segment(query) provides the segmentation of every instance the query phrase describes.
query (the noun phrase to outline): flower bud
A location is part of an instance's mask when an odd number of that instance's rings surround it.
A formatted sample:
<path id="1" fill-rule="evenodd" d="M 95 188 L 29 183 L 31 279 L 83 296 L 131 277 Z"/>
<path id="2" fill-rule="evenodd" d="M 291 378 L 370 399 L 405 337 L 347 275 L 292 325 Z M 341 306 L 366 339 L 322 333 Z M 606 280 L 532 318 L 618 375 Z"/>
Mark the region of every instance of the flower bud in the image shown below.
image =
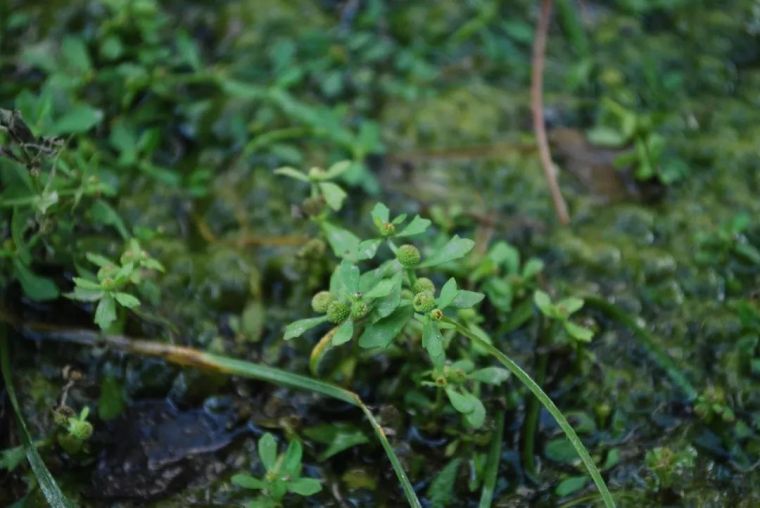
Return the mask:
<path id="1" fill-rule="evenodd" d="M 379 228 L 381 235 L 386 237 L 394 234 L 396 230 L 395 225 L 392 223 L 383 223 Z"/>
<path id="2" fill-rule="evenodd" d="M 415 294 L 420 293 L 424 291 L 435 292 L 435 286 L 431 279 L 423 277 L 416 280 L 413 286 L 413 290 Z"/>
<path id="3" fill-rule="evenodd" d="M 433 320 L 439 321 L 444 318 L 444 314 L 442 310 L 438 308 L 434 308 L 430 313 L 430 315 Z"/>
<path id="4" fill-rule="evenodd" d="M 434 296 L 432 292 L 428 291 L 424 291 L 419 293 L 414 297 L 413 304 L 415 311 L 423 313 L 429 312 L 435 308 L 436 304 Z"/>
<path id="5" fill-rule="evenodd" d="M 399 247 L 396 253 L 396 257 L 403 267 L 408 268 L 414 268 L 420 263 L 421 255 L 418 249 L 414 245 L 406 244 Z"/>
<path id="6" fill-rule="evenodd" d="M 327 291 L 320 291 L 314 295 L 311 301 L 311 305 L 313 310 L 317 313 L 322 314 L 326 313 L 330 304 L 334 299 L 333 295 Z"/>
<path id="7" fill-rule="evenodd" d="M 331 302 L 328 306 L 326 314 L 329 321 L 336 324 L 341 323 L 346 320 L 349 316 L 351 312 L 351 307 L 347 303 L 335 300 Z"/>
<path id="8" fill-rule="evenodd" d="M 364 318 L 370 311 L 370 306 L 364 301 L 359 300 L 353 302 L 351 306 L 351 319 L 358 320 Z"/>

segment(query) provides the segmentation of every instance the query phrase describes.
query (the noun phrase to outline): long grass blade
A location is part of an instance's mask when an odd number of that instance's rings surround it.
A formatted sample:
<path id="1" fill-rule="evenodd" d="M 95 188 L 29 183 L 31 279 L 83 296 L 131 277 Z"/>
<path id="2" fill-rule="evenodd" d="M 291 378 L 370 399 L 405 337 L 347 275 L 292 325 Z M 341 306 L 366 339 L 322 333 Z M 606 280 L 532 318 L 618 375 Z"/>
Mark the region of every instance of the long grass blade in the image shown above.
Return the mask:
<path id="1" fill-rule="evenodd" d="M 553 417 L 576 451 L 596 486 L 606 507 L 615 508 L 615 502 L 590 454 L 564 415 L 551 399 L 542 389 L 520 366 L 499 350 L 457 322 L 447 318 L 447 322 L 455 326 L 457 331 L 487 351 L 519 379 L 535 396 Z"/>
<path id="2" fill-rule="evenodd" d="M 356 393 L 332 384 L 272 367 L 230 357 L 206 353 L 198 350 L 145 340 L 133 339 L 118 335 L 103 335 L 87 330 L 69 330 L 42 324 L 20 324 L 0 309 L 0 318 L 22 328 L 37 338 L 50 338 L 92 347 L 109 347 L 144 356 L 158 357 L 175 364 L 254 379 L 290 388 L 313 392 L 348 403 L 358 408 L 364 413 L 387 456 L 395 473 L 410 507 L 418 508 L 422 506 L 406 473 L 388 438 L 370 410 Z"/>
<path id="3" fill-rule="evenodd" d="M 25 453 L 28 462 L 43 494 L 49 505 L 53 508 L 73 508 L 74 504 L 68 500 L 45 465 L 34 444 L 22 415 L 18 402 L 12 380 L 7 341 L 5 324 L 0 323 L 0 363 L 7 394 L 15 414 L 20 432 Z"/>
<path id="4" fill-rule="evenodd" d="M 489 449 L 484 477 L 483 487 L 479 504 L 479 508 L 490 508 L 492 501 L 498 474 L 498 469 L 500 461 L 505 418 L 505 411 L 500 411 L 497 416 L 496 424 L 493 437 Z"/>

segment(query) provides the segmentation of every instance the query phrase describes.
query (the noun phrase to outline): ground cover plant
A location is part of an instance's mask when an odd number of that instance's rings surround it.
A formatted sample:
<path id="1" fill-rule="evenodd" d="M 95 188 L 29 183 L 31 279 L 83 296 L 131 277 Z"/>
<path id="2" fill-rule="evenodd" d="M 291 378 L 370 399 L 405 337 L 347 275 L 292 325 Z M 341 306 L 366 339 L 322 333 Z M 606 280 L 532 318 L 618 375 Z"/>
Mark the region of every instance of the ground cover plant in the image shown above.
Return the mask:
<path id="1" fill-rule="evenodd" d="M 760 224 L 760 171 L 757 163 L 760 6 L 753 0 L 731 2 L 443 1 L 438 2 L 226 0 L 220 3 L 143 0 L 11 1 L 0 3 L 0 332 L 0 505 L 21 506 L 757 506 L 760 442 Z"/>

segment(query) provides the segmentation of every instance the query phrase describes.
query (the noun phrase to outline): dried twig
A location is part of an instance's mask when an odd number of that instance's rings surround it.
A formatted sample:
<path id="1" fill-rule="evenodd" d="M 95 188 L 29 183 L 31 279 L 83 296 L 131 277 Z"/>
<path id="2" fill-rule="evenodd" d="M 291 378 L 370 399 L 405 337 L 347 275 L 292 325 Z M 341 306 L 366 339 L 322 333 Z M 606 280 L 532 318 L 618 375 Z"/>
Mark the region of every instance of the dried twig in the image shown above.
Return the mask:
<path id="1" fill-rule="evenodd" d="M 533 124 L 540 160 L 551 195 L 557 217 L 562 224 L 566 224 L 570 221 L 568 210 L 557 181 L 556 168 L 552 161 L 547 139 L 543 115 L 543 77 L 544 59 L 547 35 L 553 0 L 542 0 L 540 13 L 534 37 L 532 60 L 531 105 L 533 117 Z"/>

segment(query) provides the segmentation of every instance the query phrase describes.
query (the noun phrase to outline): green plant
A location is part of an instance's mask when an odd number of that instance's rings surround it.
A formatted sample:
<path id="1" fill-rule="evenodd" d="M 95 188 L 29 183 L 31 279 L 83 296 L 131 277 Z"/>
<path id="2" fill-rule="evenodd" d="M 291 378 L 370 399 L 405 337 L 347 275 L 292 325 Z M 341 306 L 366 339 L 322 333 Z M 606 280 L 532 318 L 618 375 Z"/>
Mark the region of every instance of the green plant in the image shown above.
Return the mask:
<path id="1" fill-rule="evenodd" d="M 533 299 L 536 305 L 544 317 L 559 324 L 566 337 L 574 344 L 590 342 L 593 336 L 593 331 L 570 320 L 571 316 L 582 308 L 584 304 L 583 299 L 572 297 L 553 302 L 547 293 L 540 290 L 535 290 Z M 551 334 L 558 341 L 561 337 Z"/>
<path id="2" fill-rule="evenodd" d="M 277 454 L 277 444 L 273 434 L 265 433 L 258 442 L 258 454 L 266 472 L 262 478 L 258 478 L 246 473 L 237 474 L 232 477 L 232 481 L 235 485 L 248 489 L 261 491 L 261 495 L 257 498 L 246 503 L 247 508 L 274 508 L 282 506 L 284 497 L 289 493 L 301 496 L 310 496 L 322 490 L 321 482 L 316 479 L 302 476 L 302 445 L 297 439 L 290 442 L 284 454 Z"/>
<path id="3" fill-rule="evenodd" d="M 55 411 L 54 416 L 56 423 L 61 429 L 57 434 L 57 440 L 62 449 L 72 456 L 82 451 L 93 432 L 93 426 L 87 419 L 89 415 L 89 407 L 85 406 L 78 415 L 67 407 L 62 407 Z"/>
<path id="4" fill-rule="evenodd" d="M 95 323 L 103 330 L 109 329 L 117 319 L 117 308 L 132 309 L 140 305 L 139 299 L 125 290 L 131 285 L 138 286 L 142 281 L 146 270 L 164 271 L 163 266 L 149 255 L 140 245 L 136 239 L 131 239 L 119 260 L 119 265 L 104 257 L 90 252 L 86 254 L 87 259 L 99 268 L 94 279 L 83 277 L 74 277 L 75 286 L 73 291 L 65 296 L 75 300 L 87 302 L 97 302 L 94 318 Z"/>
<path id="5" fill-rule="evenodd" d="M 668 148 L 667 139 L 658 131 L 663 123 L 662 115 L 642 113 L 628 108 L 608 98 L 603 98 L 599 123 L 588 132 L 589 141 L 597 145 L 618 148 L 631 148 L 615 159 L 615 165 L 619 168 L 630 166 L 634 168 L 634 176 L 640 180 L 657 180 L 667 185 L 682 178 L 688 173 L 688 166 Z"/>
<path id="6" fill-rule="evenodd" d="M 657 490 L 670 488 L 676 482 L 685 475 L 689 473 L 694 466 L 697 453 L 695 449 L 691 446 L 687 446 L 679 450 L 675 450 L 669 447 L 658 447 L 651 450 L 646 453 L 645 462 L 652 474 L 652 487 Z"/>
<path id="7" fill-rule="evenodd" d="M 433 252 L 410 244 L 396 245 L 396 239 L 421 235 L 428 229 L 430 222 L 417 216 L 404 227 L 405 215 L 391 219 L 390 210 L 383 204 L 378 202 L 370 212 L 379 238 L 364 240 L 332 223 L 327 211 L 311 217 L 326 236 L 336 255 L 342 259 L 331 275 L 327 297 L 323 291 L 315 295 L 313 309 L 325 311 L 324 316 L 296 320 L 285 327 L 284 340 L 290 340 L 299 337 L 309 330 L 327 323 L 333 325 L 314 349 L 311 356 L 321 356 L 330 348 L 342 345 L 356 338 L 359 347 L 374 351 L 387 350 L 395 341 L 406 341 L 411 348 L 418 344 L 426 351 L 432 367 L 430 384 L 443 391 L 452 407 L 463 416 L 470 426 L 479 427 L 485 422 L 485 404 L 466 383 L 480 384 L 484 381 L 499 385 L 506 377 L 506 370 L 477 370 L 465 362 L 447 362 L 447 350 L 457 335 L 466 338 L 495 358 L 536 396 L 558 422 L 582 460 L 600 491 L 607 506 L 614 506 L 614 502 L 587 451 L 564 416 L 543 391 L 519 366 L 493 346 L 493 340 L 481 329 L 460 318 L 460 312 L 470 312 L 485 298 L 482 293 L 459 288 L 455 278 L 449 278 L 436 295 L 431 289 L 431 270 L 464 258 L 473 248 L 474 242 L 455 235 Z M 546 293 L 536 292 L 537 304 L 548 318 L 557 321 L 569 336 L 578 341 L 591 340 L 591 331 L 569 321 L 570 315 L 581 308 L 583 300 L 567 299 L 553 304 Z M 375 267 L 361 271 L 359 263 L 373 260 L 384 242 L 393 257 L 377 263 Z M 290 171 L 280 173 L 300 179 Z M 359 304 L 363 312 L 351 312 Z"/>

